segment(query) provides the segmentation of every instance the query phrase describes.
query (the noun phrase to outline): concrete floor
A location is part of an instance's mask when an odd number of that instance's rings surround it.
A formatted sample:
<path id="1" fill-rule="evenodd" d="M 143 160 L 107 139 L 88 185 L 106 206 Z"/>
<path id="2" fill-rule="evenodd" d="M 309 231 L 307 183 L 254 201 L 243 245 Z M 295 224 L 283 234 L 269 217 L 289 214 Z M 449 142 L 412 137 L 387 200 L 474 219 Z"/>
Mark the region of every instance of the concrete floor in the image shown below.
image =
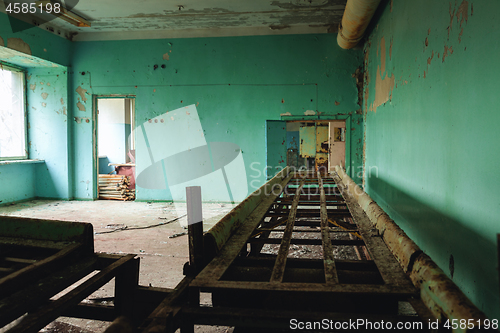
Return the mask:
<path id="1" fill-rule="evenodd" d="M 69 201 L 33 200 L 31 201 L 4 206 L 0 206 L 0 215 L 16 216 L 66 221 L 73 222 L 87 222 L 92 224 L 94 228 L 94 241 L 95 251 L 114 254 L 135 253 L 140 259 L 140 268 L 139 285 L 172 288 L 183 278 L 182 270 L 184 263 L 188 261 L 188 241 L 186 235 L 170 238 L 169 236 L 182 233 L 186 231 L 179 223 L 187 221 L 185 216 L 174 222 L 150 228 L 135 230 L 117 230 L 126 227 L 146 227 L 168 222 L 186 213 L 186 203 L 149 203 L 143 202 L 103 200 L 95 201 Z M 42 331 L 47 332 L 70 332 L 79 333 L 102 332 L 110 323 L 79 319 L 67 318 L 59 318 L 57 323 L 53 323 Z M 207 230 L 235 206 L 230 204 L 206 203 L 203 207 L 204 230 Z M 88 299 L 112 296 L 113 292 L 113 285 L 111 281 L 93 294 Z M 227 332 L 233 330 L 224 327 L 214 328 L 197 327 L 197 332 Z"/>

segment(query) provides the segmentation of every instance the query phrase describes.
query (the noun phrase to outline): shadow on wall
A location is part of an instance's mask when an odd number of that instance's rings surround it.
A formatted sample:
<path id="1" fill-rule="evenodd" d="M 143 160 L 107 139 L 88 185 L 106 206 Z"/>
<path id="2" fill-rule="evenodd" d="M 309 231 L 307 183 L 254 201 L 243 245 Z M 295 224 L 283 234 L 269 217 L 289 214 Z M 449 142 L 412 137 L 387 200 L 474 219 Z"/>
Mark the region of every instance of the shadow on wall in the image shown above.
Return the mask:
<path id="1" fill-rule="evenodd" d="M 423 251 L 428 254 L 477 306 L 490 316 L 494 313 L 498 314 L 499 296 L 497 262 L 497 250 L 495 242 L 480 235 L 474 230 L 463 222 L 440 212 L 421 201 L 400 190 L 393 185 L 378 177 L 367 178 L 370 196 L 379 204 Z M 480 221 L 469 221 L 470 225 L 481 223 Z"/>

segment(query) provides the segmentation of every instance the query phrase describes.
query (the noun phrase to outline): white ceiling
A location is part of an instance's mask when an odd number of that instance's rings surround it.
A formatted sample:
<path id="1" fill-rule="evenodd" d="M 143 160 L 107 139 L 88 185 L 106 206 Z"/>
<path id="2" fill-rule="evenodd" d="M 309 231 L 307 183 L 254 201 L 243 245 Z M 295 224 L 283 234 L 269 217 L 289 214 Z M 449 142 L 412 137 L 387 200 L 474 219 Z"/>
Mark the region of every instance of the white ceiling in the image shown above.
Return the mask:
<path id="1" fill-rule="evenodd" d="M 194 37 L 307 33 L 317 33 L 336 32 L 344 11 L 346 0 L 181 0 L 79 0 L 72 10 L 92 23 L 90 28 L 79 28 L 59 19 L 53 19 L 41 27 L 49 30 L 62 31 L 62 35 L 73 34 L 73 40 L 90 40 L 131 39 L 177 37 Z M 66 3 L 71 2 L 75 4 L 76 0 L 67 0 Z M 22 0 L 22 2 L 34 2 L 34 0 Z"/>

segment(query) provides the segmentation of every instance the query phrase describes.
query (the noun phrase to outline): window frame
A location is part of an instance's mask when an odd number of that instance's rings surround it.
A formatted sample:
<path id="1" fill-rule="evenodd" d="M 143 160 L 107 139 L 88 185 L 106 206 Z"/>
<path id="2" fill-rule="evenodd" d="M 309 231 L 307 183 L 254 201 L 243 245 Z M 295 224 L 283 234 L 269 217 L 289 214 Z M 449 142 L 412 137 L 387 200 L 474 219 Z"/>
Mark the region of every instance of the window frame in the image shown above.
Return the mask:
<path id="1" fill-rule="evenodd" d="M 9 71 L 13 72 L 22 73 L 23 77 L 22 79 L 23 89 L 22 87 L 23 95 L 23 103 L 22 110 L 24 118 L 23 128 L 24 132 L 24 154 L 21 156 L 16 156 L 4 157 L 0 155 L 0 161 L 21 160 L 25 160 L 29 159 L 28 134 L 28 128 L 27 97 L 27 70 L 19 66 L 13 64 L 0 61 L 0 69 Z"/>

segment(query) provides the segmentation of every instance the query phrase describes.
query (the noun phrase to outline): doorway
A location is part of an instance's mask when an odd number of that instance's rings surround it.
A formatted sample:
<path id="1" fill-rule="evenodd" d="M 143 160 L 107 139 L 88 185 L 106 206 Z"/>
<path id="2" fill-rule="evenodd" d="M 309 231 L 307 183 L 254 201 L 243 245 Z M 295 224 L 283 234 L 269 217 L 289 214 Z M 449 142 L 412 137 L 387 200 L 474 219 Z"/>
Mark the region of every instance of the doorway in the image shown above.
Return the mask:
<path id="1" fill-rule="evenodd" d="M 338 120 L 324 121 L 316 120 L 314 121 L 287 121 L 287 165 L 299 169 L 315 170 L 324 173 L 333 171 L 335 166 L 340 165 L 345 168 L 346 147 L 345 128 L 345 120 Z"/>
<path id="2" fill-rule="evenodd" d="M 135 99 L 126 97 L 107 97 L 101 96 L 95 98 L 96 116 L 96 144 L 97 158 L 96 165 L 98 177 L 98 182 L 97 186 L 99 199 L 116 200 L 135 200 L 135 143 L 133 130 L 134 126 L 135 112 Z"/>

